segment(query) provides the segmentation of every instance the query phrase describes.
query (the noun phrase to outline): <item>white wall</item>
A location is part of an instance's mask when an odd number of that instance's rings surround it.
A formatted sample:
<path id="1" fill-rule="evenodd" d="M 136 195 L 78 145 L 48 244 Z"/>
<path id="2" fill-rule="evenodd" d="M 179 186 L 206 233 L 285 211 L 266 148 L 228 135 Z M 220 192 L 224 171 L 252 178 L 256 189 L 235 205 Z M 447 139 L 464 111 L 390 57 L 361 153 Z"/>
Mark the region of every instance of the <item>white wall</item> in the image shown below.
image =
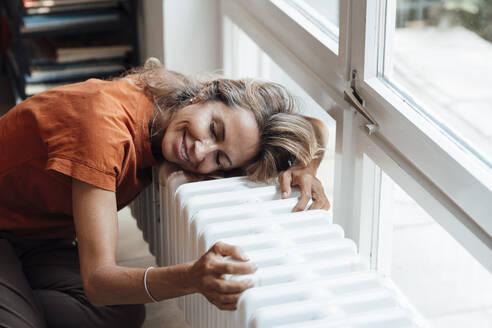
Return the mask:
<path id="1" fill-rule="evenodd" d="M 219 0 L 144 0 L 139 3 L 140 42 L 141 48 L 140 54 L 142 63 L 150 56 L 160 59 L 168 69 L 175 70 L 187 74 L 213 72 L 222 68 L 221 47 L 221 20 Z"/>
<path id="2" fill-rule="evenodd" d="M 139 8 L 139 20 L 138 18 L 139 28 L 140 58 L 142 65 L 148 57 L 155 57 L 162 61 L 164 60 L 164 33 L 163 18 L 164 14 L 163 7 L 164 7 L 163 0 L 144 0 L 138 2 Z"/>
<path id="3" fill-rule="evenodd" d="M 167 68 L 187 74 L 215 71 L 222 68 L 221 47 L 221 20 L 219 0 L 164 0 L 164 61 Z"/>

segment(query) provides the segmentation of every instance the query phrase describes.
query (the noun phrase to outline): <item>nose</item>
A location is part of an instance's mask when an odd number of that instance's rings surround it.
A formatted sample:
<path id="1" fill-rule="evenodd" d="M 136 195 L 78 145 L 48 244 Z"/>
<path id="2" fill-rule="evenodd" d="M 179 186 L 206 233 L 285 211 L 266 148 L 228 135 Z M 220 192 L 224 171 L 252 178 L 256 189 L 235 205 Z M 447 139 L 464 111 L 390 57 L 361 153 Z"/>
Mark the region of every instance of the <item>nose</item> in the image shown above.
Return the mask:
<path id="1" fill-rule="evenodd" d="M 206 157 L 209 153 L 213 152 L 217 149 L 217 145 L 213 140 L 209 139 L 204 139 L 200 140 L 196 140 L 194 144 L 194 153 L 197 164 L 198 163 L 202 162 Z"/>

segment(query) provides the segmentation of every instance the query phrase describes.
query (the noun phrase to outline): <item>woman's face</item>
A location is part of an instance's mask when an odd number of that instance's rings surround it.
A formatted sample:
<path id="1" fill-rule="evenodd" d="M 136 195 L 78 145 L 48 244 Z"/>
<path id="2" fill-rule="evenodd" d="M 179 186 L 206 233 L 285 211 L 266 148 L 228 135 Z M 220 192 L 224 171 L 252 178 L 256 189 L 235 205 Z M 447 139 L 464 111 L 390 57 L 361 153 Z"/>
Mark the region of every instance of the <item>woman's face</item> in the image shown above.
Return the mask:
<path id="1" fill-rule="evenodd" d="M 248 110 L 240 108 L 231 108 L 220 102 L 207 102 L 187 106 L 179 110 L 172 118 L 165 132 L 162 144 L 162 152 L 165 159 L 178 165 L 185 170 L 197 173 L 206 174 L 218 171 L 223 171 L 241 167 L 253 158 L 258 153 L 260 136 L 254 115 Z"/>

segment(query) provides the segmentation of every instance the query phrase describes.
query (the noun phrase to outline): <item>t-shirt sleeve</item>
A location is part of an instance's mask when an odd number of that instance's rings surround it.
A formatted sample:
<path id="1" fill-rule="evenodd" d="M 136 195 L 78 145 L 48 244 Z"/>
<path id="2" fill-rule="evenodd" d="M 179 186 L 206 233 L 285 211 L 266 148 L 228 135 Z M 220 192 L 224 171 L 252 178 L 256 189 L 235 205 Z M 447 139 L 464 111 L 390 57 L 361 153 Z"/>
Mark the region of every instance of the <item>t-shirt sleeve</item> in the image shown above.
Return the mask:
<path id="1" fill-rule="evenodd" d="M 123 159 L 128 138 L 128 133 L 118 114 L 117 105 L 111 99 L 107 99 L 101 94 L 88 92 L 84 94 L 84 87 L 82 83 L 76 93 L 66 92 L 59 90 L 53 95 L 46 95 L 46 102 L 53 102 L 54 111 L 59 113 L 55 117 L 53 112 L 47 114 L 51 119 L 43 124 L 42 136 L 47 149 L 47 156 L 46 169 L 53 170 L 73 178 L 106 190 L 115 191 L 117 178 L 121 170 Z"/>
<path id="2" fill-rule="evenodd" d="M 74 158 L 64 158 L 60 155 L 56 155 L 49 158 L 47 162 L 46 168 L 63 174 L 105 190 L 114 191 L 116 190 L 116 174 L 111 172 L 104 171 L 90 165 Z"/>

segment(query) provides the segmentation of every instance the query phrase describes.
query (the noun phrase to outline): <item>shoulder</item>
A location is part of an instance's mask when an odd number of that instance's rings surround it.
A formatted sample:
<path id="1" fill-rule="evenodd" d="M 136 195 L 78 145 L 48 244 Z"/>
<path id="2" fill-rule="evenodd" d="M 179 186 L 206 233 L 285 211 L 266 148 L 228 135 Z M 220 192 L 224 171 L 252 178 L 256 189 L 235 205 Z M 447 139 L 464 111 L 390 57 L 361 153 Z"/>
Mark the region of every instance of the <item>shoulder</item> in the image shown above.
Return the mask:
<path id="1" fill-rule="evenodd" d="M 101 144 L 115 142 L 120 142 L 131 139 L 131 129 L 133 118 L 137 109 L 134 92 L 139 92 L 130 86 L 126 87 L 127 81 L 107 81 L 95 79 L 91 79 L 84 82 L 57 87 L 38 94 L 21 103 L 16 109 L 23 117 L 28 117 L 44 142 L 48 147 L 48 151 L 63 145 L 67 148 L 70 143 L 74 146 Z M 135 91 L 128 91 L 131 87 Z"/>
<path id="2" fill-rule="evenodd" d="M 76 125 L 80 127 L 95 128 L 100 127 L 108 123 L 115 123 L 119 121 L 124 125 L 126 121 L 131 120 L 137 110 L 142 97 L 144 97 L 143 92 L 135 88 L 127 81 L 123 79 L 112 81 L 107 81 L 96 79 L 90 79 L 83 82 L 56 87 L 34 96 L 23 103 L 23 110 L 32 111 L 34 115 L 38 117 L 40 122 L 60 122 L 60 124 Z"/>
<path id="3" fill-rule="evenodd" d="M 66 85 L 53 88 L 32 96 L 13 108 L 16 112 L 31 113 L 41 119 L 48 118 L 54 120 L 68 116 L 82 114 L 80 113 L 88 114 L 89 112 L 98 113 L 102 113 L 107 107 L 108 103 L 115 101 L 107 95 L 108 90 L 116 89 L 118 86 L 118 81 L 106 81 L 95 79 L 91 79 L 84 82 Z"/>
<path id="4" fill-rule="evenodd" d="M 44 94 L 44 98 L 52 99 L 61 104 L 66 104 L 90 111 L 94 111 L 99 112 L 110 109 L 116 106 L 124 105 L 127 103 L 132 103 L 139 92 L 138 90 L 129 87 L 127 82 L 123 80 L 107 81 L 96 79 L 90 79 L 84 82 L 54 88 L 49 90 Z M 110 108 L 106 106 L 111 105 Z"/>

